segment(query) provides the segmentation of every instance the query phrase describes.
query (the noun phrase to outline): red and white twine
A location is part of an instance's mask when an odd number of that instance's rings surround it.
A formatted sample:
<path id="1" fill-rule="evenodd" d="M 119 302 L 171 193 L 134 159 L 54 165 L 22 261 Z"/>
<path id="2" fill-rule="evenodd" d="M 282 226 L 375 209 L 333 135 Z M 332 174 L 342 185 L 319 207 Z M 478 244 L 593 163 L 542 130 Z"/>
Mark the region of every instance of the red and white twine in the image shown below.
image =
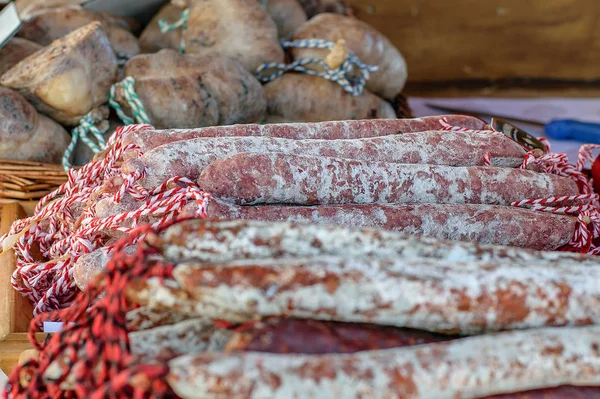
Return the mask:
<path id="1" fill-rule="evenodd" d="M 594 244 L 594 239 L 600 236 L 600 214 L 596 211 L 587 212 L 587 211 L 578 215 L 578 224 L 574 236 L 568 244 L 567 247 L 576 251 L 597 255 L 600 253 L 600 248 Z"/>
<path id="2" fill-rule="evenodd" d="M 596 149 L 600 149 L 600 144 L 586 144 L 581 146 L 578 154 L 578 159 L 576 165 L 577 170 L 583 170 L 588 162 L 591 163 L 594 161 L 592 150 Z"/>
<path id="3" fill-rule="evenodd" d="M 547 138 L 543 137 L 538 137 L 538 141 L 540 141 L 545 147 L 546 153 L 550 153 L 551 151 L 551 144 L 549 140 Z"/>
<path id="4" fill-rule="evenodd" d="M 483 160 L 483 164 L 486 166 L 492 166 L 491 158 L 492 158 L 491 152 L 487 152 L 484 156 Z"/>
<path id="5" fill-rule="evenodd" d="M 450 124 L 447 117 L 444 117 L 439 120 L 440 125 L 442 126 L 441 129 L 443 131 L 466 132 L 467 133 L 497 133 L 493 130 L 480 130 L 467 128 Z"/>
<path id="6" fill-rule="evenodd" d="M 576 182 L 579 189 L 582 194 L 589 194 L 594 192 L 592 184 L 586 175 L 582 172 L 583 168 L 583 164 L 572 165 L 568 161 L 568 157 L 566 154 L 548 153 L 541 156 L 537 156 L 530 151 L 525 157 L 521 168 L 525 169 L 534 165 L 540 166 L 542 172 L 554 174 L 570 178 Z"/>
<path id="7" fill-rule="evenodd" d="M 205 217 L 209 196 L 200 190 L 194 182 L 184 177 L 174 177 L 150 191 L 137 183 L 147 174 L 145 169 L 123 172 L 122 167 L 125 153 L 139 157 L 143 155 L 136 144 L 123 145 L 120 139 L 129 132 L 142 129 L 154 129 L 148 125 L 133 125 L 119 128 L 109 141 L 105 157 L 89 163 L 78 170 L 69 170 L 68 181 L 42 199 L 36 208 L 33 216 L 15 222 L 8 234 L 0 238 L 0 242 L 6 250 L 14 245 L 17 261 L 17 266 L 12 278 L 12 286 L 35 304 L 34 314 L 69 306 L 78 290 L 73 280 L 73 266 L 80 256 L 106 245 L 108 231 L 117 231 L 128 233 L 138 225 L 141 219 L 150 216 L 158 218 L 153 226 L 158 228 L 176 218 L 190 201 L 198 203 L 197 217 Z M 96 201 L 109 198 L 119 203 L 127 194 L 136 201 L 136 209 L 104 218 L 95 217 Z M 37 248 L 45 261 L 41 261 L 33 256 Z"/>
<path id="8" fill-rule="evenodd" d="M 510 206 L 517 207 L 525 207 L 533 210 L 549 212 L 561 214 L 578 214 L 582 212 L 587 212 L 596 210 L 596 207 L 593 202 L 598 200 L 598 195 L 593 193 L 589 194 L 584 194 L 568 196 L 552 197 L 541 199 L 527 199 L 513 202 Z M 576 205 L 560 206 L 562 204 L 568 204 L 570 203 L 576 203 Z"/>

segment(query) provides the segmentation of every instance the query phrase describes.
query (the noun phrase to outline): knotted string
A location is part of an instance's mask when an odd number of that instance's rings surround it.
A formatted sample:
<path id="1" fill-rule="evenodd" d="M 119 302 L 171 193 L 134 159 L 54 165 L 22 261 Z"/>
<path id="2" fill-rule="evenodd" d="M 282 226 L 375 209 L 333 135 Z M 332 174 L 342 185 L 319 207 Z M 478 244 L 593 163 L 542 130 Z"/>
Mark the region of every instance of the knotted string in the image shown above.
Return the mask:
<path id="1" fill-rule="evenodd" d="M 167 33 L 181 28 L 181 33 L 182 35 L 179 50 L 180 53 L 185 53 L 185 31 L 187 30 L 190 8 L 186 8 L 182 13 L 179 20 L 173 23 L 169 23 L 166 19 L 160 19 L 158 22 L 160 31 L 163 33 Z"/>
<path id="2" fill-rule="evenodd" d="M 100 108 L 98 108 L 91 111 L 80 120 L 80 124 L 71 131 L 71 140 L 64 153 L 62 159 L 62 166 L 67 173 L 72 166 L 71 157 L 78 142 L 80 140 L 92 150 L 95 155 L 105 149 L 106 143 L 103 134 L 107 131 L 109 127 L 108 123 L 105 123 L 99 127 L 97 125 L 105 120 L 107 116 L 105 110 Z M 95 143 L 89 136 L 89 132 L 92 134 L 96 141 Z"/>
<path id="3" fill-rule="evenodd" d="M 360 96 L 363 92 L 366 82 L 370 77 L 370 73 L 379 71 L 379 67 L 362 63 L 356 55 L 350 50 L 347 57 L 339 68 L 335 69 L 330 68 L 324 60 L 319 58 L 307 58 L 299 59 L 289 64 L 281 63 L 264 63 L 257 68 L 255 75 L 261 83 L 268 83 L 280 77 L 287 72 L 292 71 L 320 77 L 340 85 L 347 92 L 355 96 Z M 281 44 L 284 49 L 295 48 L 311 48 L 332 50 L 336 43 L 320 39 L 304 39 L 295 41 L 282 41 Z M 313 64 L 321 66 L 322 70 L 316 70 L 306 66 Z M 276 70 L 269 75 L 263 74 L 269 70 Z M 354 73 L 357 68 L 360 72 L 359 76 Z"/>
<path id="4" fill-rule="evenodd" d="M 151 122 L 143 104 L 140 99 L 135 90 L 135 79 L 132 77 L 126 77 L 123 81 L 114 84 L 111 88 L 109 96 L 109 104 L 116 112 L 118 116 L 125 125 L 142 124 L 150 124 Z M 118 89 L 119 93 L 127 103 L 131 109 L 133 114 L 133 118 L 128 116 L 116 99 Z"/>

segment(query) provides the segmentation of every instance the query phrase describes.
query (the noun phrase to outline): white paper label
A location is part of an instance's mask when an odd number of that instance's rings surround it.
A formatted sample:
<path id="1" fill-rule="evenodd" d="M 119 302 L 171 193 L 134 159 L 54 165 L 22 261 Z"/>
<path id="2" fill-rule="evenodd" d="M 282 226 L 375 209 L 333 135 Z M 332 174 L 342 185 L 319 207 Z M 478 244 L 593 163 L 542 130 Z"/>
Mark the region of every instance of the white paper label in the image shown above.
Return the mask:
<path id="1" fill-rule="evenodd" d="M 44 333 L 54 333 L 58 332 L 62 329 L 63 323 L 61 322 L 45 322 L 44 321 L 43 326 Z"/>
<path id="2" fill-rule="evenodd" d="M 0 47 L 4 46 L 8 40 L 12 38 L 21 26 L 21 21 L 18 14 L 17 9 L 14 2 L 9 2 L 0 12 Z"/>
<path id="3" fill-rule="evenodd" d="M 1 393 L 4 389 L 9 380 L 6 374 L 0 369 L 0 391 Z"/>

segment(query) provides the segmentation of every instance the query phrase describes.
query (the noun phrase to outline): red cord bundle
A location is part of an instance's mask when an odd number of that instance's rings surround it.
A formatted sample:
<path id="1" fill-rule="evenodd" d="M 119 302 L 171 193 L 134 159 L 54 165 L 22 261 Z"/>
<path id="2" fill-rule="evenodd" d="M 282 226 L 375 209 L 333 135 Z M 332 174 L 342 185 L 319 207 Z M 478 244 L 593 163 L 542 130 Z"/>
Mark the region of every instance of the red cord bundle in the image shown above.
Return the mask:
<path id="1" fill-rule="evenodd" d="M 39 360 L 31 360 L 15 369 L 3 398 L 28 398 L 32 399 L 53 398 L 88 398 L 93 399 L 116 398 L 160 398 L 172 396 L 164 378 L 169 370 L 165 365 L 137 365 L 130 352 L 125 317 L 126 312 L 132 306 L 126 302 L 125 285 L 135 278 L 169 277 L 173 266 L 158 264 L 149 269 L 145 263 L 146 258 L 155 251 L 147 245 L 140 245 L 135 255 L 130 257 L 123 256 L 122 249 L 155 232 L 152 226 L 146 225 L 131 230 L 129 236 L 115 245 L 115 253 L 104 274 L 98 277 L 85 291 L 78 294 L 77 298 L 69 308 L 38 315 L 33 318 L 30 325 L 29 340 L 41 353 Z M 69 322 L 60 333 L 55 334 L 42 344 L 37 343 L 34 333 L 41 322 L 67 319 Z M 70 375 L 75 377 L 74 392 L 61 390 L 61 385 Z M 52 373 L 53 366 L 58 372 Z"/>

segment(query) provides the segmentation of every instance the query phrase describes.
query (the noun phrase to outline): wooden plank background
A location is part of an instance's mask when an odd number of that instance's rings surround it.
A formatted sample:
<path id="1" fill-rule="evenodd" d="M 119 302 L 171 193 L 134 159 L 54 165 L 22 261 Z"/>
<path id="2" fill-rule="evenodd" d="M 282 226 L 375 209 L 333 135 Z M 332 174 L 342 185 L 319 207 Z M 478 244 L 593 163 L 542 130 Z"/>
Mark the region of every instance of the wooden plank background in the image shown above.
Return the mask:
<path id="1" fill-rule="evenodd" d="M 14 333 L 9 335 L 2 341 L 0 341 L 0 367 L 8 376 L 17 365 L 18 365 L 20 356 L 24 351 L 31 350 L 32 346 L 28 338 L 26 333 Z M 39 333 L 35 335 L 38 342 L 42 342 L 45 338 L 47 334 Z"/>
<path id="2" fill-rule="evenodd" d="M 32 316 L 33 308 L 29 301 L 11 287 L 10 283 L 12 274 L 15 269 L 15 257 L 14 252 L 11 248 L 6 254 L 0 256 L 0 342 L 11 333 L 23 333 L 28 331 L 29 323 Z M 0 235 L 9 231 L 10 227 L 15 220 L 25 217 L 26 213 L 18 203 L 13 203 L 3 207 L 0 225 Z"/>
<path id="3" fill-rule="evenodd" d="M 406 57 L 409 69 L 409 82 L 413 85 L 432 82 L 510 80 L 516 78 L 526 78 L 573 81 L 579 84 L 592 81 L 600 82 L 600 0 L 458 0 L 454 1 L 430 0 L 348 0 L 353 8 L 355 16 L 369 23 L 388 36 Z"/>

